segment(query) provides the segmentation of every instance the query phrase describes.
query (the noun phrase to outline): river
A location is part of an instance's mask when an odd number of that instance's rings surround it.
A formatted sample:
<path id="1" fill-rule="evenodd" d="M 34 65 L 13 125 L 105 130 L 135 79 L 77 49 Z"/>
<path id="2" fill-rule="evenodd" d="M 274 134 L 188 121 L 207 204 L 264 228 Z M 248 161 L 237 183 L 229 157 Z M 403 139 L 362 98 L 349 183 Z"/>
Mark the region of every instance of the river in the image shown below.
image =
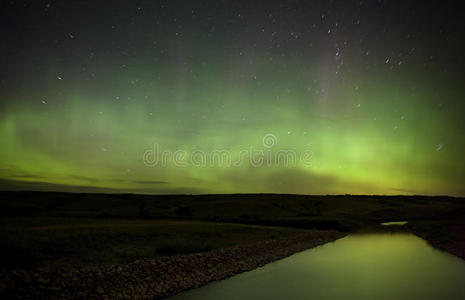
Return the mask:
<path id="1" fill-rule="evenodd" d="M 408 232 L 381 232 L 378 233 L 352 234 L 333 242 L 298 253 L 260 268 L 220 281 L 211 283 L 200 288 L 184 292 L 171 298 L 171 300 L 246 299 L 260 300 L 281 299 L 358 299 L 465 299 L 465 261 L 447 253 L 433 248 L 422 239 Z"/>

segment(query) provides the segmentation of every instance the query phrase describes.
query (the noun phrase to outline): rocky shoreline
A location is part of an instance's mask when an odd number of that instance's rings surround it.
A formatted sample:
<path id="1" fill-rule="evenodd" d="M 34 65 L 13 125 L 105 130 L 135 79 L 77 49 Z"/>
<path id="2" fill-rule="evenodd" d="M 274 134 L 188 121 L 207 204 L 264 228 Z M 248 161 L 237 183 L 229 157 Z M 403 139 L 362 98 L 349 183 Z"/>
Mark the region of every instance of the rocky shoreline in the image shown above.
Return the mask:
<path id="1" fill-rule="evenodd" d="M 465 226 L 461 224 L 462 225 L 456 225 L 452 224 L 454 225 L 442 226 L 444 227 L 438 226 L 436 234 L 426 233 L 415 228 L 413 229 L 413 233 L 425 240 L 434 247 L 440 249 L 456 256 L 460 258 L 465 260 Z"/>
<path id="2" fill-rule="evenodd" d="M 127 264 L 114 265 L 80 269 L 49 271 L 40 270 L 28 271 L 18 269 L 0 272 L 0 298 L 5 299 L 158 299 L 174 295 L 186 290 L 199 287 L 213 281 L 223 279 L 242 272 L 248 271 L 307 249 L 341 238 L 345 234 L 335 231 L 310 231 L 304 234 L 287 238 L 274 239 L 251 244 L 229 247 L 202 253 L 178 255 L 154 259 L 140 260 Z"/>

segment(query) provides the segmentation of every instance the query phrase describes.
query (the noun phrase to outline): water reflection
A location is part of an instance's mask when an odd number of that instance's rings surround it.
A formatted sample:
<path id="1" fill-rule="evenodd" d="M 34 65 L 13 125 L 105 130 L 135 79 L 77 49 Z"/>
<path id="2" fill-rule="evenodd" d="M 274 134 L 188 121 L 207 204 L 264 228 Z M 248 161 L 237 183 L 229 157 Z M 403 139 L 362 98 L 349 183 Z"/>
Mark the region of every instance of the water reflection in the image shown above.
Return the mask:
<path id="1" fill-rule="evenodd" d="M 409 222 L 405 221 L 392 221 L 390 222 L 386 222 L 380 224 L 383 226 L 403 226 L 407 224 Z"/>
<path id="2" fill-rule="evenodd" d="M 434 249 L 423 240 L 407 232 L 385 232 L 350 235 L 335 242 L 301 252 L 290 257 L 267 265 L 261 268 L 235 276 L 229 279 L 212 283 L 201 288 L 183 293 L 171 299 L 287 299 L 465 299 L 465 262 L 444 252 Z"/>

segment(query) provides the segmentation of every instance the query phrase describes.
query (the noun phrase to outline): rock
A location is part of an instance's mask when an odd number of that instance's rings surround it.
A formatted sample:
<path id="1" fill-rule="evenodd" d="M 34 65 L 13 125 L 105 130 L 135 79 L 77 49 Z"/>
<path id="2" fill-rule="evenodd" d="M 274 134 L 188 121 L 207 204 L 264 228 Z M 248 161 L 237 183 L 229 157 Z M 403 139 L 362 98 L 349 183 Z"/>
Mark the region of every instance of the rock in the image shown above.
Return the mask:
<path id="1" fill-rule="evenodd" d="M 38 283 L 43 284 L 48 284 L 49 282 L 49 280 L 47 279 L 45 279 L 41 276 L 39 276 L 37 280 Z"/>
<path id="2" fill-rule="evenodd" d="M 80 293 L 79 291 L 79 296 L 83 298 L 86 298 L 87 297 L 87 293 L 83 291 L 81 291 Z"/>
<path id="3" fill-rule="evenodd" d="M 32 281 L 29 275 L 27 274 L 25 274 L 23 278 L 23 282 L 26 283 L 30 283 Z"/>
<path id="4" fill-rule="evenodd" d="M 97 293 L 100 294 L 104 294 L 104 289 L 100 286 L 98 286 L 96 290 Z"/>
<path id="5" fill-rule="evenodd" d="M 6 283 L 2 281 L 0 281 L 0 297 L 4 294 L 8 287 Z"/>

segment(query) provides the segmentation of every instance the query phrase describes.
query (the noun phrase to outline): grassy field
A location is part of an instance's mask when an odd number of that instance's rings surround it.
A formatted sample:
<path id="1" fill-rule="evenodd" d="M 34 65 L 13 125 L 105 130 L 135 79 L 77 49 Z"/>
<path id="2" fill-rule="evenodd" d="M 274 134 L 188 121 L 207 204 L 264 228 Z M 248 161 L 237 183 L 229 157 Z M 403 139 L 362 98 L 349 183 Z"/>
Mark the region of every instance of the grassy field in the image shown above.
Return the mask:
<path id="1" fill-rule="evenodd" d="M 429 232 L 442 222 L 462 222 L 465 215 L 465 203 L 463 198 L 411 196 L 313 196 L 266 194 L 248 195 L 155 195 L 111 194 L 82 194 L 27 192 L 0 192 L 0 237 L 2 241 L 0 264 L 2 268 L 23 267 L 54 267 L 74 265 L 88 265 L 127 262 L 142 258 L 205 251 L 222 247 L 299 234 L 305 229 L 330 229 L 348 232 L 385 221 L 406 220 L 415 225 L 418 232 Z"/>
<path id="2" fill-rule="evenodd" d="M 293 235 L 304 231 L 298 229 L 209 222 L 165 220 L 139 220 L 55 218 L 35 217 L 37 218 L 16 218 L 3 221 L 1 233 L 2 245 L 1 266 L 5 268 L 19 267 L 26 268 L 40 267 L 45 268 L 53 268 L 129 262 L 138 259 L 183 253 L 192 253 L 206 251 L 223 247 Z"/>

